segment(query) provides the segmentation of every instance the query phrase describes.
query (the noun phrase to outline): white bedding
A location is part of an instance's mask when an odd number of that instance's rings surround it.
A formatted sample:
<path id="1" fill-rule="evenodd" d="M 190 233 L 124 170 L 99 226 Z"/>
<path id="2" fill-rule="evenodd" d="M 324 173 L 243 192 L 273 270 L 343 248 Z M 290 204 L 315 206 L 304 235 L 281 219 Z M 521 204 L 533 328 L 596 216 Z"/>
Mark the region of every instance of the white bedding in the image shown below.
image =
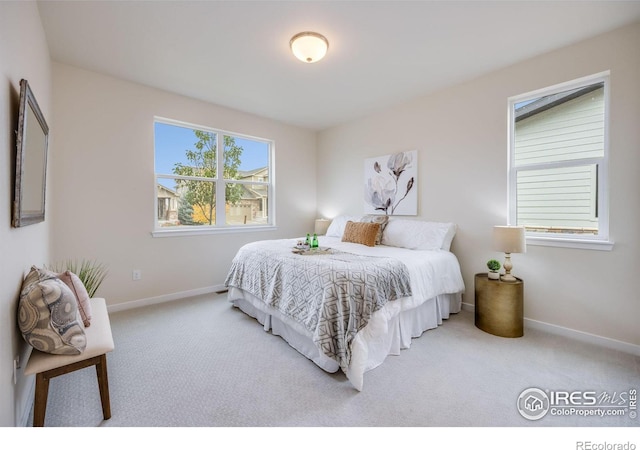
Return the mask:
<path id="1" fill-rule="evenodd" d="M 465 288 L 457 258 L 446 250 L 412 250 L 381 245 L 372 247 L 342 241 L 339 237 L 320 237 L 320 246 L 333 248 L 344 252 L 367 256 L 391 257 L 402 261 L 408 269 L 412 295 L 388 302 L 372 315 L 367 325 L 356 336 L 351 345 L 351 361 L 344 373 L 356 389 L 363 390 L 364 373 L 380 365 L 389 354 L 398 354 L 401 349 L 409 348 L 412 338 L 420 336 L 425 330 L 437 327 L 450 314 L 460 312 L 462 294 Z M 228 297 L 233 304 L 262 323 L 265 329 L 283 337 L 289 344 L 326 371 L 335 373 L 340 367 L 334 360 L 325 356 L 316 347 L 308 330 L 251 294 L 230 286 Z M 298 241 L 291 238 L 291 248 Z"/>

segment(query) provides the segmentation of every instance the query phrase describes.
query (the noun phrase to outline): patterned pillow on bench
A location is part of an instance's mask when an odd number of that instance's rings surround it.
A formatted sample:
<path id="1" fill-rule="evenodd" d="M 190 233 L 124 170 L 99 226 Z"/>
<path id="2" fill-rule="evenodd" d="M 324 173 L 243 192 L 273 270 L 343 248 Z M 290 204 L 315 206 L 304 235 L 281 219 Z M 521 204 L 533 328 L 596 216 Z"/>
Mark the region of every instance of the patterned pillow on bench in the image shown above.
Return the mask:
<path id="1" fill-rule="evenodd" d="M 48 353 L 57 354 L 76 355 L 82 353 L 86 347 L 86 337 L 83 323 L 78 311 L 78 305 L 75 295 L 65 283 L 53 275 L 44 272 L 33 266 L 23 283 L 18 308 L 18 323 L 24 339 L 37 350 Z"/>

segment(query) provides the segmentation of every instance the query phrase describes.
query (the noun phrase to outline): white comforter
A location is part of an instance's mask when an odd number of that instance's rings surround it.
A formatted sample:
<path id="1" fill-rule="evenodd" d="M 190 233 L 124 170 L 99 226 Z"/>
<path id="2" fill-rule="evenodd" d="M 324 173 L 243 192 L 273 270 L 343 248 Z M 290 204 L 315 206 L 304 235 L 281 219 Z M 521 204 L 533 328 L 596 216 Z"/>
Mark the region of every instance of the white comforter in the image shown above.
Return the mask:
<path id="1" fill-rule="evenodd" d="M 402 261 L 407 267 L 411 276 L 412 297 L 403 302 L 403 308 L 410 309 L 419 305 L 427 299 L 430 299 L 442 294 L 446 294 L 463 292 L 465 288 L 458 260 L 453 253 L 442 250 L 435 251 L 411 250 L 403 248 L 380 245 L 373 247 L 353 243 L 343 242 L 338 237 L 321 237 L 320 246 L 333 248 L 343 251 L 360 255 L 393 257 Z"/>

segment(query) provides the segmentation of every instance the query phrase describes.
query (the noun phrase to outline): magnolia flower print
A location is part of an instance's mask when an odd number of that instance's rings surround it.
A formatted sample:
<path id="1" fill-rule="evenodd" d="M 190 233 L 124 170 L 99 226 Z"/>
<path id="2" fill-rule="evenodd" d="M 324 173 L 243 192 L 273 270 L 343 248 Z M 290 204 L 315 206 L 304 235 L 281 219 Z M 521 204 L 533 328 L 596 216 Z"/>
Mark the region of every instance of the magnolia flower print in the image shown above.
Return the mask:
<path id="1" fill-rule="evenodd" d="M 376 210 L 384 211 L 388 215 L 388 210 L 395 200 L 396 187 L 393 180 L 377 175 L 368 180 L 367 184 L 365 187 L 365 200 Z"/>
<path id="2" fill-rule="evenodd" d="M 386 215 L 393 214 L 398 205 L 405 199 L 413 187 L 414 183 L 414 177 L 411 177 L 404 186 L 400 179 L 405 170 L 411 167 L 412 161 L 412 157 L 411 153 L 400 152 L 390 156 L 387 162 L 387 167 L 389 170 L 388 177 L 384 176 L 380 165 L 376 160 L 373 165 L 373 168 L 376 173 L 373 177 L 369 178 L 365 187 L 365 200 L 369 204 L 376 210 L 384 211 Z M 401 197 L 396 201 L 399 196 Z"/>
<path id="3" fill-rule="evenodd" d="M 408 166 L 409 168 L 412 161 L 411 154 L 402 152 L 396 154 L 389 157 L 387 164 L 387 166 L 393 174 L 397 182 L 401 175 Z"/>

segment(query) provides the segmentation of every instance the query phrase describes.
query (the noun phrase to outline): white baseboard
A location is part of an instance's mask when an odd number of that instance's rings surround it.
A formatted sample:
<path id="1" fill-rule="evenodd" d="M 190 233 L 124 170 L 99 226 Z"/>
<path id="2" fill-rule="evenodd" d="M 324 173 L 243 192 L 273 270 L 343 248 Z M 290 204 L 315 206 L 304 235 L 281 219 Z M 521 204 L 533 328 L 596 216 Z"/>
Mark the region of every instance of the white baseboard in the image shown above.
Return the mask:
<path id="1" fill-rule="evenodd" d="M 524 317 L 524 325 L 525 329 L 534 329 L 570 338 L 579 341 L 596 345 L 610 349 L 619 351 L 637 356 L 640 356 L 640 345 L 633 344 L 601 336 L 540 321 Z M 475 304 L 463 303 L 462 308 L 463 310 L 475 312 Z"/>
<path id="2" fill-rule="evenodd" d="M 475 311 L 475 305 L 473 304 L 463 302 L 462 305 L 462 310 L 473 312 Z"/>
<path id="3" fill-rule="evenodd" d="M 207 287 L 186 291 L 179 292 L 153 297 L 135 300 L 109 306 L 107 308 L 109 312 L 118 312 L 137 308 L 147 306 L 178 300 L 195 296 L 226 291 L 227 288 L 223 285 L 215 285 Z"/>
<path id="4" fill-rule="evenodd" d="M 581 331 L 539 321 L 531 319 L 525 318 L 524 323 L 525 328 L 534 329 L 547 332 L 565 337 L 568 337 L 579 341 L 604 347 L 609 349 L 640 356 L 640 345 L 633 344 Z"/>

